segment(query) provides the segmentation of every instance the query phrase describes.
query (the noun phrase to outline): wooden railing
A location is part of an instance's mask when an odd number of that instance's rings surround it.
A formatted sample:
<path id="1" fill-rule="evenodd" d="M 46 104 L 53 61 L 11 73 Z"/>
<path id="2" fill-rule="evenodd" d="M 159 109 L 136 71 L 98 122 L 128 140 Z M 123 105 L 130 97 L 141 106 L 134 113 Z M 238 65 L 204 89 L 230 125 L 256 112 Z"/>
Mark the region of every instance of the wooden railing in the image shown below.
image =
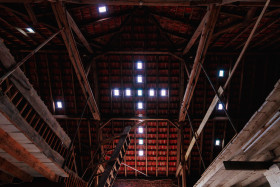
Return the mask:
<path id="1" fill-rule="evenodd" d="M 67 150 L 67 149 L 63 143 L 48 125 L 40 116 L 34 109 L 30 104 L 24 97 L 18 89 L 14 86 L 12 82 L 11 82 L 6 81 L 1 84 L 2 93 L 7 96 L 10 102 L 14 104 L 14 105 L 18 110 L 21 115 L 28 124 L 40 135 L 51 148 L 57 152 L 63 157 L 65 158 Z"/>

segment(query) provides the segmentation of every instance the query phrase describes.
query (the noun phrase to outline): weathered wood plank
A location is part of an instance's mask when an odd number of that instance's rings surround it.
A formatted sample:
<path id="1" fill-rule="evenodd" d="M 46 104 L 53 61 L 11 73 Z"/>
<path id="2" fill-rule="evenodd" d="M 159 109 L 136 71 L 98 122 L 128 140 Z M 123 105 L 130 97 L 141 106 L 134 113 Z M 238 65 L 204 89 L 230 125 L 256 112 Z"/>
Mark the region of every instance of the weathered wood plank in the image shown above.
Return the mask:
<path id="1" fill-rule="evenodd" d="M 38 95 L 31 84 L 30 85 L 29 81 L 19 67 L 10 77 L 10 79 L 17 88 L 29 103 L 36 111 L 40 116 L 49 126 L 58 137 L 59 137 L 66 147 L 69 147 L 71 141 L 67 134 L 64 131 L 56 120 L 52 115 Z M 8 69 L 15 65 L 16 63 L 15 59 L 14 58 L 11 54 L 9 50 L 0 39 L 0 60 L 5 68 Z"/>
<path id="2" fill-rule="evenodd" d="M 32 176 L 31 176 L 27 173 L 23 171 L 5 159 L 1 157 L 0 158 L 0 170 L 1 170 L 12 175 L 13 176 L 14 176 L 20 179 L 25 182 L 31 182 L 33 178 Z"/>
<path id="3" fill-rule="evenodd" d="M 8 97 L 4 95 L 4 96 L 0 97 L 0 112 L 8 119 L 18 128 L 26 135 L 26 137 L 20 139 L 19 138 L 21 137 L 17 136 L 13 136 L 19 141 L 23 143 L 30 143 L 33 142 L 37 147 L 41 149 L 42 152 L 60 166 L 64 163 L 64 158 L 59 154 L 55 151 L 51 149 L 51 148 L 45 141 L 22 117 L 19 112 L 17 108 L 10 102 Z M 27 138 L 25 138 L 28 137 L 31 142 L 29 142 Z"/>
<path id="4" fill-rule="evenodd" d="M 36 171 L 44 176 L 48 179 L 55 182 L 58 180 L 58 176 L 56 174 L 43 164 L 36 158 L 30 153 L 25 149 L 17 142 L 12 138 L 9 135 L 9 134 L 0 129 L 0 148 L 2 149 L 18 160 L 26 163 Z"/>

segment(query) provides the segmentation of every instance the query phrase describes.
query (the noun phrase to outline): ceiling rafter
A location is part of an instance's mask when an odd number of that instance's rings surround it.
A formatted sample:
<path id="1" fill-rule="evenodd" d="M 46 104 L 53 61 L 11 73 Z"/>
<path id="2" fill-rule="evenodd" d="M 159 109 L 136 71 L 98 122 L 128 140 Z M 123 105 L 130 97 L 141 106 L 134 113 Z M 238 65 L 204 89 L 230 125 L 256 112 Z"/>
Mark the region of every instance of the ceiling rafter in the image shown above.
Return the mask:
<path id="1" fill-rule="evenodd" d="M 135 8 L 131 8 L 133 9 L 130 9 L 122 11 L 115 13 L 110 14 L 104 17 L 96 19 L 96 18 L 84 21 L 78 22 L 78 24 L 83 26 L 86 25 L 91 25 L 92 23 L 92 25 L 103 22 L 108 20 L 113 19 L 120 17 L 125 16 L 125 17 L 130 14 L 135 10 Z"/>
<path id="2" fill-rule="evenodd" d="M 209 16 L 209 12 L 207 11 L 205 15 L 195 31 L 193 35 L 186 46 L 183 51 L 183 55 L 187 54 L 194 44 L 199 36 L 200 36 L 205 23 L 205 21 L 208 17 Z"/>
<path id="3" fill-rule="evenodd" d="M 243 26 L 243 24 L 248 24 L 243 22 L 238 22 L 225 27 L 225 28 L 222 29 L 213 34 L 212 40 L 214 41 L 217 37 L 224 33 L 229 32 L 235 29 L 239 28 Z M 278 9 L 272 10 L 270 12 L 266 12 L 264 15 L 264 17 L 272 16 L 279 13 L 280 12 L 280 8 L 276 8 Z M 251 24 L 255 24 L 254 23 L 254 21 L 257 20 L 258 16 L 255 17 L 251 19 Z"/>
<path id="4" fill-rule="evenodd" d="M 93 53 L 93 50 L 87 40 L 83 34 L 80 30 L 79 28 L 72 17 L 68 11 L 66 11 L 68 21 L 70 25 L 70 26 L 76 34 L 79 39 L 86 48 L 90 53 Z"/>
<path id="5" fill-rule="evenodd" d="M 152 19 L 152 20 L 157 27 L 159 31 L 161 36 L 169 42 L 172 47 L 171 48 L 171 49 L 175 49 L 177 48 L 176 46 L 164 30 L 158 21 L 153 15 L 149 14 Z M 171 50 L 169 51 L 173 51 L 175 50 Z"/>
<path id="6" fill-rule="evenodd" d="M 181 106 L 179 116 L 179 121 L 185 121 L 186 113 L 189 107 L 198 78 L 200 73 L 201 67 L 199 63 L 203 64 L 206 53 L 211 40 L 214 29 L 219 15 L 220 7 L 218 7 L 211 5 L 209 8 L 209 15 L 208 15 L 206 20 L 202 31 L 200 40 L 197 51 L 192 70 L 191 71 L 190 77 L 188 82 L 184 96 L 182 105 Z"/>
<path id="7" fill-rule="evenodd" d="M 84 96 L 88 102 L 87 103 L 93 116 L 96 120 L 100 120 L 100 116 L 98 107 L 95 100 L 89 83 L 79 54 L 75 41 L 70 29 L 69 24 L 67 21 L 67 16 L 63 5 L 60 1 L 59 3 L 53 3 L 51 4 L 57 21 L 60 28 L 60 29 L 64 27 L 64 29 L 62 33 L 63 39 L 64 41 L 69 54 L 70 59 L 74 68 L 81 87 L 83 92 Z"/>

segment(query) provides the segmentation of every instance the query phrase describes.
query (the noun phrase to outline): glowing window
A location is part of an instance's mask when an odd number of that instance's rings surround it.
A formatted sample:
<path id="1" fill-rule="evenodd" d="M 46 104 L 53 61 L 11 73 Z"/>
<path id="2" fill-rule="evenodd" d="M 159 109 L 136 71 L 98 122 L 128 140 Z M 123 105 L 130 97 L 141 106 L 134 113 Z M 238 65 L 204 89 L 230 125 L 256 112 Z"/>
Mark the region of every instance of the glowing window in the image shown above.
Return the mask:
<path id="1" fill-rule="evenodd" d="M 139 156 L 143 156 L 144 155 L 144 151 L 143 150 L 139 150 Z"/>
<path id="2" fill-rule="evenodd" d="M 63 107 L 62 104 L 62 102 L 61 101 L 57 101 L 56 104 L 57 108 L 60 109 Z"/>
<path id="3" fill-rule="evenodd" d="M 137 78 L 137 83 L 143 83 L 143 76 L 142 75 L 138 75 Z"/>
<path id="4" fill-rule="evenodd" d="M 136 64 L 136 68 L 139 69 L 143 69 L 143 65 L 142 61 L 138 61 Z"/>
<path id="5" fill-rule="evenodd" d="M 142 96 L 143 95 L 143 91 L 144 90 L 141 89 L 137 90 L 137 94 L 138 96 Z"/>
<path id="6" fill-rule="evenodd" d="M 139 139 L 139 145 L 143 145 L 144 143 L 143 139 Z"/>
<path id="7" fill-rule="evenodd" d="M 166 96 L 167 94 L 167 93 L 166 89 L 162 89 L 161 92 L 161 96 Z"/>
<path id="8" fill-rule="evenodd" d="M 150 89 L 149 92 L 149 96 L 155 96 L 155 90 L 154 89 Z"/>
<path id="9" fill-rule="evenodd" d="M 119 96 L 120 94 L 120 90 L 118 89 L 114 89 L 113 92 L 114 97 L 115 96 Z"/>
<path id="10" fill-rule="evenodd" d="M 144 130 L 143 127 L 139 126 L 141 127 L 138 127 L 138 133 L 142 134 Z"/>
<path id="11" fill-rule="evenodd" d="M 219 70 L 219 77 L 224 77 L 224 70 Z"/>
<path id="12" fill-rule="evenodd" d="M 223 106 L 222 103 L 219 103 L 218 106 L 218 110 L 223 110 Z"/>
<path id="13" fill-rule="evenodd" d="M 125 92 L 126 97 L 127 96 L 131 96 L 131 89 L 126 89 Z"/>
<path id="14" fill-rule="evenodd" d="M 26 28 L 26 30 L 30 33 L 35 33 L 35 31 L 31 28 Z"/>
<path id="15" fill-rule="evenodd" d="M 99 13 L 103 13 L 107 12 L 107 7 L 105 6 L 100 6 L 99 9 Z"/>
<path id="16" fill-rule="evenodd" d="M 216 146 L 220 146 L 220 142 L 221 143 L 219 139 L 216 139 L 215 144 Z"/>
<path id="17" fill-rule="evenodd" d="M 143 109 L 143 103 L 142 102 L 138 102 L 138 106 L 137 104 L 138 108 L 139 109 Z"/>

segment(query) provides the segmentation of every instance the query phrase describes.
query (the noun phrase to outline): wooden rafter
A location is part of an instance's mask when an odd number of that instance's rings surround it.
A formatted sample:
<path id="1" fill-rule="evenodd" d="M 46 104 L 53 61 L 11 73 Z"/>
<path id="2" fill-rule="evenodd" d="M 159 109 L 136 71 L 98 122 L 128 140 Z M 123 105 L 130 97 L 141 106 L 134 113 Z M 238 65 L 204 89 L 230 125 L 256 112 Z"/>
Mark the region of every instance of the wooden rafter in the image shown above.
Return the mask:
<path id="1" fill-rule="evenodd" d="M 5 184 L 6 183 L 12 183 L 13 181 L 13 179 L 14 177 L 2 171 L 0 171 L 0 181 L 3 181 L 1 182 Z"/>
<path id="2" fill-rule="evenodd" d="M 40 116 L 60 139 L 64 144 L 67 148 L 70 144 L 71 140 L 58 123 L 47 108 L 34 89 L 27 78 L 21 70 L 21 69 L 17 68 L 11 76 L 10 78 L 13 83 L 25 98 L 36 111 Z M 9 69 L 14 66 L 15 66 L 16 62 L 14 58 L 11 54 L 8 48 L 0 41 L 0 60 L 5 68 Z"/>
<path id="3" fill-rule="evenodd" d="M 34 156 L 30 153 L 17 142 L 7 133 L 1 129 L 0 130 L 0 148 L 2 149 L 18 160 L 24 162 L 34 169 L 36 171 L 48 179 L 52 181 L 57 181 L 58 179 L 57 175 L 46 166 L 42 163 Z"/>
<path id="4" fill-rule="evenodd" d="M 56 3 L 52 3 L 52 8 L 54 12 L 57 21 L 60 29 L 64 27 L 64 29 L 62 33 L 63 39 L 64 41 L 69 54 L 70 59 L 74 68 L 81 87 L 84 95 L 87 100 L 88 97 L 88 103 L 87 103 L 93 116 L 96 120 L 100 120 L 100 116 L 98 107 L 95 100 L 89 83 L 84 69 L 83 64 L 72 33 L 70 29 L 69 24 L 67 20 L 67 15 L 64 8 L 63 4 L 60 2 Z"/>
<path id="5" fill-rule="evenodd" d="M 265 5 L 261 13 L 258 17 L 253 29 L 252 30 L 241 52 L 237 59 L 235 64 L 232 70 L 230 75 L 227 79 L 226 82 L 223 87 L 219 87 L 218 93 L 220 97 L 224 92 L 224 91 L 227 87 L 233 76 L 235 71 L 241 60 L 256 30 L 261 20 L 264 15 L 270 1 L 271 0 L 268 0 Z M 197 137 L 200 135 L 208 120 L 215 107 L 219 100 L 217 95 L 215 95 L 207 111 L 196 132 L 195 132 Z M 185 155 L 185 159 L 186 161 L 189 157 L 192 149 L 195 143 L 195 137 L 193 137 L 190 143 L 187 151 Z"/>
<path id="6" fill-rule="evenodd" d="M 66 11 L 68 21 L 70 25 L 70 26 L 76 34 L 79 39 L 90 53 L 93 53 L 93 51 L 90 45 L 87 40 L 83 34 L 80 30 L 79 28 L 72 17 L 68 11 Z"/>
<path id="7" fill-rule="evenodd" d="M 92 19 L 84 21 L 77 23 L 80 25 L 88 25 L 100 23 L 104 21 L 105 21 L 116 18 L 129 15 L 129 14 L 134 13 L 132 12 L 136 9 L 133 8 L 128 10 L 117 12 L 118 13 L 113 13 L 107 16 L 103 17 L 100 19 L 101 18 L 96 19 Z"/>
<path id="8" fill-rule="evenodd" d="M 187 45 L 183 51 L 183 55 L 187 54 L 194 44 L 199 36 L 200 36 L 206 20 L 209 16 L 209 11 L 207 11 L 207 12 L 203 18 L 199 25 L 195 31 L 193 35 L 189 41 Z"/>
<path id="9" fill-rule="evenodd" d="M 26 3 L 24 4 L 25 8 L 26 9 L 31 21 L 32 21 L 33 25 L 37 25 L 38 23 L 36 16 L 30 3 Z"/>
<path id="10" fill-rule="evenodd" d="M 202 32 L 199 44 L 194 62 L 193 66 L 184 96 L 183 101 L 183 102 L 180 109 L 179 120 L 180 122 L 185 120 L 186 114 L 186 110 L 188 110 L 194 90 L 200 73 L 201 67 L 198 63 L 203 63 L 212 35 L 218 16 L 219 15 L 220 7 L 212 6 L 210 6 L 208 12 L 209 10 L 209 14 L 205 22 Z"/>
<path id="11" fill-rule="evenodd" d="M 213 35 L 212 40 L 214 40 L 220 35 L 231 31 L 235 29 L 239 28 L 243 26 L 243 24 L 248 24 L 246 23 L 242 21 L 243 22 L 240 22 L 227 26 L 224 28 L 218 31 L 214 34 Z M 280 9 L 278 8 L 269 12 L 266 12 L 264 15 L 265 17 L 272 16 L 280 12 Z M 252 23 L 250 25 L 252 26 L 257 19 L 259 17 L 257 16 L 251 19 Z"/>
<path id="12" fill-rule="evenodd" d="M 153 15 L 149 14 L 151 18 L 151 19 L 154 23 L 158 29 L 160 33 L 161 36 L 170 43 L 171 47 L 173 50 L 177 48 L 176 47 L 175 45 L 167 34 L 158 21 Z"/>
<path id="13" fill-rule="evenodd" d="M 33 179 L 34 178 L 27 173 L 14 165 L 5 159 L 1 157 L 0 158 L 0 170 L 1 170 L 12 175 L 13 176 L 18 178 L 25 182 L 31 182 Z"/>

